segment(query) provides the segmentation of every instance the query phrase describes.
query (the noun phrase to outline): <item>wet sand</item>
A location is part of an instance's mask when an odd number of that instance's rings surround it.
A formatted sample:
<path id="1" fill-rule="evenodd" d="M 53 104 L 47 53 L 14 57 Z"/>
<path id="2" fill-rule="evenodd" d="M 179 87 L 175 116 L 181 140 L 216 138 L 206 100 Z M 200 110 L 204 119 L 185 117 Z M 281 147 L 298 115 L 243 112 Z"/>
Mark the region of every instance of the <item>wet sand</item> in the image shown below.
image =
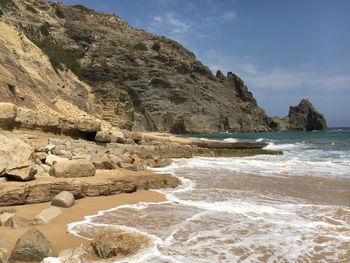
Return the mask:
<path id="1" fill-rule="evenodd" d="M 48 225 L 39 225 L 34 227 L 41 231 L 50 242 L 54 250 L 55 254 L 57 254 L 64 249 L 77 247 L 81 245 L 89 245 L 91 241 L 77 237 L 69 233 L 67 229 L 67 224 L 83 220 L 85 216 L 97 214 L 98 211 L 107 210 L 125 204 L 134 204 L 140 202 L 160 202 L 165 201 L 165 196 L 157 192 L 145 191 L 139 191 L 131 194 L 119 194 L 111 196 L 105 196 L 86 198 L 77 200 L 75 206 L 68 208 L 62 208 L 62 214 L 55 218 Z M 41 203 L 43 204 L 38 204 L 19 206 L 1 207 L 0 211 L 7 208 L 15 208 L 17 211 L 16 215 L 30 219 L 32 219 L 44 209 L 50 207 L 50 203 Z M 24 227 L 15 229 L 0 227 L 1 236 L 10 241 L 9 254 L 10 254 L 17 240 L 26 231 L 31 227 Z"/>

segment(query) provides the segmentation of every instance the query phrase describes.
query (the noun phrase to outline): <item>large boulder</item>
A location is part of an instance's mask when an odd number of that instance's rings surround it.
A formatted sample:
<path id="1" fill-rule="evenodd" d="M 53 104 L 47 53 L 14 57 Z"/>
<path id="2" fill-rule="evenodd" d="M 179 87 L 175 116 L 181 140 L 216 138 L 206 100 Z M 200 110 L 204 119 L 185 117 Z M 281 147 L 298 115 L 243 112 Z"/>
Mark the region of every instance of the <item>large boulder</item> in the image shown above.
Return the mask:
<path id="1" fill-rule="evenodd" d="M 19 107 L 18 109 L 17 107 L 17 114 L 15 120 L 16 122 L 20 123 L 22 127 L 29 128 L 58 128 L 59 124 L 60 124 L 59 120 L 56 116 L 43 112 L 35 111 L 30 109 L 24 108 Z"/>
<path id="2" fill-rule="evenodd" d="M 25 233 L 18 239 L 10 257 L 10 261 L 36 262 L 41 261 L 47 257 L 53 256 L 53 250 L 49 242 L 45 237 L 39 230 L 35 229 L 30 229 Z"/>
<path id="3" fill-rule="evenodd" d="M 85 177 L 90 177 L 95 175 L 96 171 L 95 167 L 90 161 L 82 159 L 76 159 L 74 160 L 69 160 L 56 163 L 52 166 L 49 172 L 50 175 L 56 177 L 74 178 Z"/>
<path id="4" fill-rule="evenodd" d="M 143 248 L 147 247 L 150 242 L 149 238 L 143 235 L 139 234 L 122 232 L 114 229 L 107 229 L 98 235 L 92 242 L 92 246 L 97 256 L 103 259 L 119 256 L 126 256 L 130 255 L 135 254 Z"/>
<path id="5" fill-rule="evenodd" d="M 124 133 L 118 129 L 114 128 L 110 129 L 108 129 L 102 130 L 97 132 L 95 137 L 95 141 L 101 143 L 124 143 L 125 141 Z"/>
<path id="6" fill-rule="evenodd" d="M 13 180 L 26 181 L 33 180 L 35 175 L 37 171 L 34 167 L 34 164 L 32 160 L 32 147 L 19 139 L 15 138 L 10 139 L 0 134 L 0 177 L 6 177 Z"/>
<path id="7" fill-rule="evenodd" d="M 56 206 L 66 208 L 72 207 L 75 203 L 75 199 L 73 194 L 72 193 L 67 191 L 63 191 L 57 195 L 52 199 L 51 204 L 52 206 Z"/>

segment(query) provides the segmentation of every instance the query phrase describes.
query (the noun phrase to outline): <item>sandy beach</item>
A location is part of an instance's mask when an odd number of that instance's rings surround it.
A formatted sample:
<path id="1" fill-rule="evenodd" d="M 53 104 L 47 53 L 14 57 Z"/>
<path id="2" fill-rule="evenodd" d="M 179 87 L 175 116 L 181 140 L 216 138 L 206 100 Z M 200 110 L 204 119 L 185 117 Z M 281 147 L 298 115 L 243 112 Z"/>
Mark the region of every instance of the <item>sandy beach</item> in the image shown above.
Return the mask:
<path id="1" fill-rule="evenodd" d="M 67 231 L 67 224 L 83 220 L 85 216 L 97 214 L 97 212 L 110 209 L 125 204 L 134 204 L 140 202 L 158 202 L 165 201 L 165 196 L 157 192 L 147 191 L 139 191 L 131 194 L 121 194 L 109 196 L 91 197 L 78 200 L 77 201 L 75 206 L 70 208 L 61 208 L 62 214 L 57 217 L 48 224 L 35 226 L 39 230 L 40 230 L 51 243 L 55 253 L 57 254 L 64 249 L 77 247 L 82 244 L 89 245 L 91 241 L 74 236 Z M 44 203 L 40 204 L 26 205 L 20 206 L 2 207 L 1 210 L 8 208 L 15 208 L 17 211 L 16 215 L 31 219 L 32 219 L 44 209 L 50 207 L 50 203 Z M 2 227 L 1 230 L 1 236 L 10 241 L 10 249 L 7 251 L 11 251 L 17 240 L 23 233 L 27 231 L 29 227 L 25 227 L 14 229 Z"/>

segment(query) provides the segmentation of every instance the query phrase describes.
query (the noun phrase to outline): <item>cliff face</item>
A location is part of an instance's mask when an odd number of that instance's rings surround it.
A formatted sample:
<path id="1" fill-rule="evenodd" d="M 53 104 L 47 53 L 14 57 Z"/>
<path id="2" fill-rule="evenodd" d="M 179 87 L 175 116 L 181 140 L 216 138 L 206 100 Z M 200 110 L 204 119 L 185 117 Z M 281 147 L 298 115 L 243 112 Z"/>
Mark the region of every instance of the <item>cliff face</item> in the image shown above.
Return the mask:
<path id="1" fill-rule="evenodd" d="M 287 130 L 296 131 L 303 131 L 322 130 L 326 130 L 327 126 L 326 121 L 323 115 L 315 109 L 311 102 L 306 99 L 302 99 L 298 106 L 292 106 L 290 107 L 288 116 L 281 118 L 273 118 L 272 122 L 276 130 L 283 131 L 289 131 Z"/>
<path id="2" fill-rule="evenodd" d="M 207 133 L 229 131 L 271 131 L 271 120 L 261 108 L 257 106 L 256 100 L 240 78 L 233 73 L 229 73 L 225 76 L 220 71 L 214 76 L 210 70 L 195 58 L 194 54 L 187 50 L 175 41 L 148 33 L 131 27 L 118 17 L 99 13 L 81 6 L 68 7 L 57 3 L 50 3 L 44 0 L 0 0 L 0 22 L 1 32 L 5 32 L 0 40 L 0 101 L 8 102 L 37 111 L 49 112 L 61 117 L 87 115 L 102 120 L 102 126 L 112 125 L 120 128 L 147 131 L 161 131 L 179 133 Z"/>

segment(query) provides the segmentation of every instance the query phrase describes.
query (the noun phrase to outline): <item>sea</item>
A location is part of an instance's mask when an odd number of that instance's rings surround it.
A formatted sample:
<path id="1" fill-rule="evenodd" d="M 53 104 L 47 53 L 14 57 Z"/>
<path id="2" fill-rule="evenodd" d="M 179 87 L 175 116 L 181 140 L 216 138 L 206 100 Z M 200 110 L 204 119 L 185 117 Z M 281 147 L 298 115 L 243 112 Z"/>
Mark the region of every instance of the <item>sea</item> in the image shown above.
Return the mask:
<path id="1" fill-rule="evenodd" d="M 83 221 L 69 225 L 69 232 L 89 238 L 96 229 L 113 227 L 126 231 L 145 234 L 152 240 L 150 246 L 134 256 L 120 259 L 113 262 L 179 262 L 183 263 L 208 262 L 334 262 L 350 263 L 350 128 L 338 128 L 326 131 L 304 132 L 234 133 L 227 133 L 212 135 L 198 135 L 197 138 L 204 140 L 267 142 L 267 149 L 284 151 L 284 155 L 259 155 L 251 157 L 216 158 L 196 157 L 189 159 L 176 159 L 170 166 L 153 170 L 158 173 L 170 173 L 181 179 L 182 185 L 178 188 L 158 191 L 166 195 L 167 201 L 160 203 L 142 203 L 118 207 L 87 218 Z"/>

